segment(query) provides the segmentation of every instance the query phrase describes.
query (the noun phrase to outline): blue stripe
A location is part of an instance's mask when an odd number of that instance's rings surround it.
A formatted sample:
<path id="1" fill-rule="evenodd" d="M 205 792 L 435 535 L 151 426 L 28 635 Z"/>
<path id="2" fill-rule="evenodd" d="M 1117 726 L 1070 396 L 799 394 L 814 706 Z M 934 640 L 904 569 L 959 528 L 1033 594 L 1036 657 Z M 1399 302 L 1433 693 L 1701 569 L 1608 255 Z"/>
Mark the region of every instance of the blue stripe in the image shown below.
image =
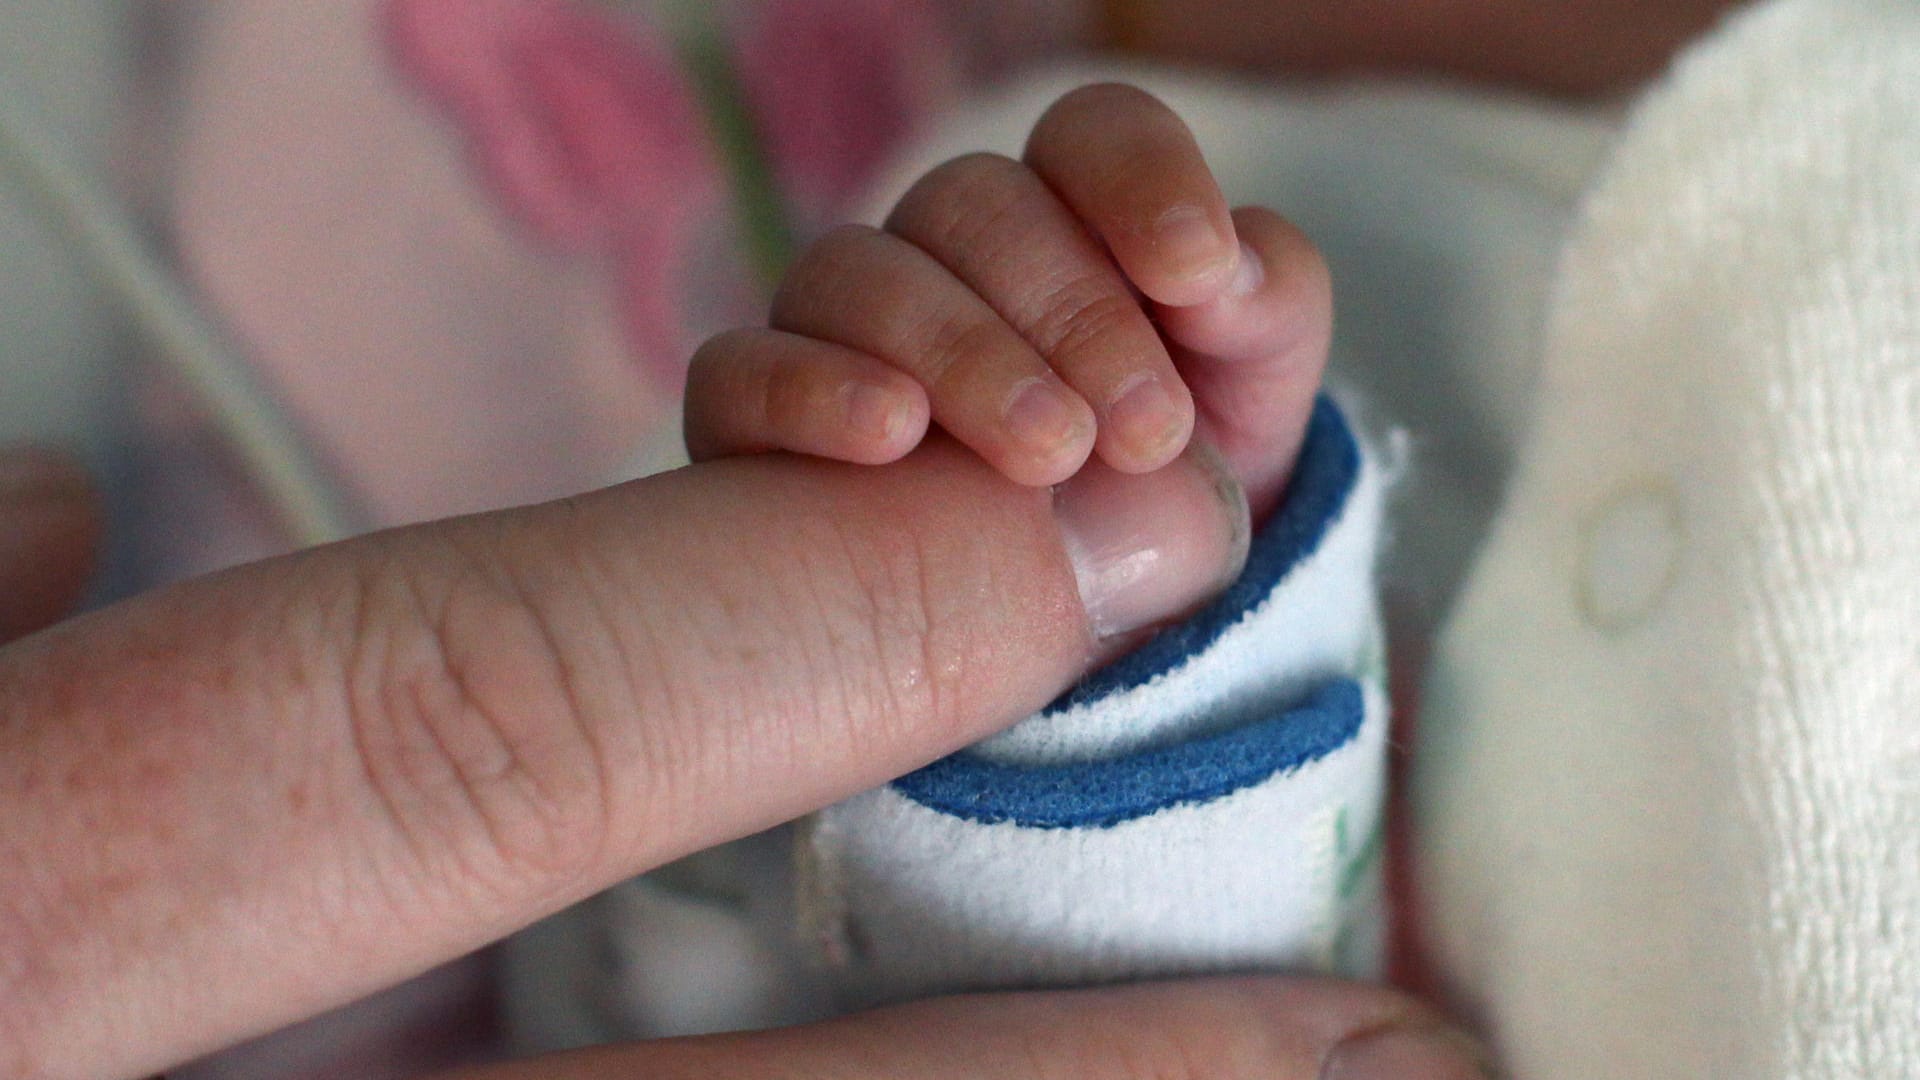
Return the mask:
<path id="1" fill-rule="evenodd" d="M 1304 703 L 1281 714 L 1213 736 L 1150 750 L 1118 760 L 1026 767 L 995 763 L 963 751 L 893 782 L 896 791 L 928 808 L 981 824 L 1010 823 L 1032 829 L 1107 828 L 1170 808 L 1211 802 L 1323 758 L 1354 740 L 1364 722 L 1364 696 L 1358 682 L 1342 679 L 1327 684 Z"/>

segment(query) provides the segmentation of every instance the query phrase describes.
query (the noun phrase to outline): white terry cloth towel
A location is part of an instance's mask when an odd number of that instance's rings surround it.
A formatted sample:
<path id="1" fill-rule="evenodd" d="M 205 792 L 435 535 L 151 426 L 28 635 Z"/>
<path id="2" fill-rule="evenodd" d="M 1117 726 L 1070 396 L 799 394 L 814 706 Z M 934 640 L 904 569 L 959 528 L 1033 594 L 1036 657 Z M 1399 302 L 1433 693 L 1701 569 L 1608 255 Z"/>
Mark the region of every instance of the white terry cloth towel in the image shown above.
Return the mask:
<path id="1" fill-rule="evenodd" d="M 1597 1080 L 1602 1077 L 1883 1078 L 1920 1076 L 1920 7 L 1907 0 L 1788 0 L 1754 9 L 1697 50 L 1639 108 L 1587 201 L 1560 272 L 1534 416 L 1505 505 L 1440 643 L 1419 743 L 1416 824 L 1427 928 L 1443 982 L 1489 1031 L 1514 1075 L 1525 1080 Z"/>
<path id="2" fill-rule="evenodd" d="M 1087 984 L 1121 979 L 1254 968 L 1376 975 L 1380 968 L 1380 883 L 1387 709 L 1373 571 L 1385 480 L 1332 401 L 1321 399 L 1280 510 L 1255 537 L 1245 573 L 1210 607 L 1088 679 L 1046 710 L 991 740 L 820 813 L 804 831 L 799 901 L 804 931 L 835 980 L 839 1004 L 858 1005 L 962 990 Z"/>

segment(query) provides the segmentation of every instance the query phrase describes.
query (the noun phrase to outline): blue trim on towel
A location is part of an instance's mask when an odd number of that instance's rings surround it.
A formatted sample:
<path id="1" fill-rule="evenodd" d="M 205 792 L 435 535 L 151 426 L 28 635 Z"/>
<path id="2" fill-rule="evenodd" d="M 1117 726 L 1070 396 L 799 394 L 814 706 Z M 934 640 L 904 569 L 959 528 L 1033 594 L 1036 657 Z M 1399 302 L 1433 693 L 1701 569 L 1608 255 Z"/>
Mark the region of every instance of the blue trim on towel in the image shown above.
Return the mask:
<path id="1" fill-rule="evenodd" d="M 1361 466 L 1361 449 L 1338 406 L 1324 393 L 1316 400 L 1296 466 L 1276 513 L 1254 537 L 1243 573 L 1224 593 L 1192 619 L 1162 631 L 1135 652 L 1095 672 L 1050 704 L 1043 714 L 1051 714 L 1142 686 L 1211 647 L 1221 635 L 1271 594 L 1280 582 L 1320 546 L 1325 534 L 1341 516 L 1358 482 Z"/>
<path id="2" fill-rule="evenodd" d="M 1178 806 L 1209 803 L 1325 757 L 1354 740 L 1366 717 L 1361 685 L 1347 678 L 1328 683 L 1305 702 L 1281 714 L 1213 736 L 1150 750 L 1117 760 L 1028 767 L 996 763 L 963 751 L 893 782 L 898 793 L 929 808 L 981 824 L 1009 823 L 1030 828 L 1108 828 Z"/>
<path id="3" fill-rule="evenodd" d="M 1356 737 L 1364 720 L 1364 697 L 1357 681 L 1341 680 L 1328 683 L 1302 704 L 1276 716 L 1212 736 L 1139 753 L 1118 760 L 1035 767 L 1002 765 L 963 751 L 894 782 L 897 792 L 930 808 L 979 823 L 1009 823 L 1036 828 L 1106 828 L 1172 807 L 1212 801 L 1325 757 Z M 1316 402 L 1296 466 L 1279 510 L 1253 540 L 1245 570 L 1232 586 L 1194 618 L 1160 633 L 1136 652 L 1095 673 L 1048 706 L 1052 714 L 1142 686 L 1209 648 L 1315 551 L 1346 508 L 1359 479 L 1362 459 L 1359 444 L 1337 406 L 1323 393 Z"/>

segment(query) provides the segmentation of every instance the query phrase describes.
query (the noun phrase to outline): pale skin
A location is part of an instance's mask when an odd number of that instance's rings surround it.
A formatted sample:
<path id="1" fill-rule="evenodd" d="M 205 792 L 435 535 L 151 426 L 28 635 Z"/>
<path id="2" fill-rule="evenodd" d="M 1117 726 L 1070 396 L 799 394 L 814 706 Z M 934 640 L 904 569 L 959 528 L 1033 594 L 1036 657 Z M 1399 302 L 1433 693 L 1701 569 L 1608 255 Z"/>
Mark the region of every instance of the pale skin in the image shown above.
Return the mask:
<path id="1" fill-rule="evenodd" d="M 1318 378 L 1330 316 L 1324 267 L 1297 231 L 1263 210 L 1230 211 L 1177 121 L 1139 94 L 1107 87 L 1064 101 L 1036 131 L 1023 162 L 971 158 L 930 175 L 882 230 L 839 233 L 797 266 L 767 327 L 722 336 L 697 361 L 688 424 L 696 467 L 559 503 L 403 529 L 232 571 L 59 623 L 85 582 L 101 516 L 84 475 L 43 453 L 0 452 L 0 673 L 0 1076 L 137 1077 L 323 1010 L 473 949 L 616 881 L 875 785 L 1018 720 L 1143 629 L 1194 605 L 1238 565 L 1236 532 L 1278 500 Z M 632 1045 L 482 1070 L 484 1077 L 712 1076 L 1449 1078 L 1481 1075 L 1475 1051 L 1425 1006 L 1383 987 L 1270 977 L 938 1000 L 780 1032 Z M 1369 29 L 1338 13 L 1354 6 L 1248 4 L 1237 21 L 1169 20 L 1145 44 L 1170 54 L 1299 68 L 1416 67 L 1567 89 L 1615 88 L 1639 77 L 1725 4 L 1602 3 L 1575 35 L 1525 42 L 1543 61 L 1504 60 L 1444 3 L 1390 6 Z M 1115 603 L 1067 536 L 1114 525 L 1169 553 L 1161 579 Z M 1244 20 L 1292 11 L 1297 25 L 1260 36 Z M 1060 409 L 1008 407 L 1038 385 Z M 1176 244 L 1167 225 L 1201 225 Z M 1023 228 L 1038 255 L 1011 249 Z"/>

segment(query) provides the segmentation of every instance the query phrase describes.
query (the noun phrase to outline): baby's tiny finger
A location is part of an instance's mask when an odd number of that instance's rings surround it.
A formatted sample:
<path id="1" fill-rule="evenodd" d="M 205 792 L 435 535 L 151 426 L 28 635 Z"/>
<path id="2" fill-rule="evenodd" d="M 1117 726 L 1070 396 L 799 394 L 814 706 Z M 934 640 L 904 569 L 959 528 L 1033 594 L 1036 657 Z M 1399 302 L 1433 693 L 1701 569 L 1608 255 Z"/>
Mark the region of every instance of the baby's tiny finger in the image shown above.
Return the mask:
<path id="1" fill-rule="evenodd" d="M 685 405 L 685 438 L 694 461 L 772 450 L 784 450 L 862 464 L 886 464 L 903 456 L 923 439 L 929 423 L 929 406 L 921 385 L 882 361 L 844 346 L 768 329 L 752 328 L 727 332 L 713 338 L 696 353 L 690 366 Z"/>
<path id="2" fill-rule="evenodd" d="M 1099 414 L 1098 452 L 1103 461 L 1124 473 L 1155 471 L 1177 457 L 1191 436 L 1194 407 L 1166 348 L 1138 298 L 1102 246 L 1038 176 L 1025 165 L 997 155 L 975 153 L 944 164 L 924 177 L 904 196 L 887 221 L 887 228 L 945 267 L 1033 348 Z"/>
<path id="3" fill-rule="evenodd" d="M 1095 444 L 1096 420 L 1088 405 L 989 304 L 926 252 L 896 236 L 858 225 L 838 228 L 810 248 L 790 272 L 773 303 L 771 321 L 775 328 L 832 342 L 888 362 L 925 388 L 934 419 L 947 431 L 1017 483 L 1040 486 L 1061 482 L 1080 468 Z"/>
<path id="4" fill-rule="evenodd" d="M 1235 235 L 1225 199 L 1188 127 L 1169 107 L 1140 89 L 1118 83 L 1081 87 L 1056 102 L 1038 122 L 1027 143 L 1024 159 L 1106 243 L 1131 282 L 1150 298 L 1162 304 L 1191 305 L 1211 299 L 1225 287 L 1237 262 Z"/>
<path id="5" fill-rule="evenodd" d="M 1308 423 L 1327 359 L 1333 327 L 1332 285 L 1328 267 L 1314 245 L 1299 229 L 1271 211 L 1242 207 L 1233 214 L 1243 253 L 1235 277 L 1223 295 L 1197 306 L 1157 308 L 1158 323 L 1196 400 L 1200 422 L 1235 471 L 1257 519 L 1279 499 Z"/>

